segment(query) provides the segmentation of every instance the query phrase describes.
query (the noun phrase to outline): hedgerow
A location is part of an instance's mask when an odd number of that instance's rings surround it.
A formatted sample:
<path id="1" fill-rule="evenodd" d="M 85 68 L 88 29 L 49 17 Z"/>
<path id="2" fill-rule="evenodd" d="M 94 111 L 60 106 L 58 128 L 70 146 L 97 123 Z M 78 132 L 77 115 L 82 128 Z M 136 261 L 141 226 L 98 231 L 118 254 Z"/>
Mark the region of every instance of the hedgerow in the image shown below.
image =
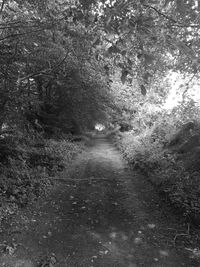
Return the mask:
<path id="1" fill-rule="evenodd" d="M 151 128 L 142 129 L 138 134 L 132 131 L 120 133 L 120 138 L 116 138 L 116 142 L 125 157 L 133 168 L 142 172 L 147 179 L 156 186 L 159 191 L 176 209 L 176 211 L 180 212 L 188 219 L 194 221 L 200 221 L 200 216 L 198 215 L 200 211 L 200 179 L 199 181 L 200 169 L 199 151 L 200 143 L 200 124 L 197 119 L 199 111 L 197 107 L 193 106 L 193 111 L 196 111 L 196 116 L 190 117 L 190 122 L 188 119 L 187 114 L 179 113 L 173 113 L 163 114 Z M 187 112 L 191 112 L 191 110 L 187 110 Z"/>
<path id="2" fill-rule="evenodd" d="M 40 137 L 31 141 L 26 139 L 16 142 L 16 136 L 10 144 L 10 147 L 6 147 L 8 152 L 7 157 L 4 156 L 4 162 L 0 164 L 0 221 L 8 215 L 36 200 L 42 195 L 48 193 L 51 188 L 55 183 L 55 177 L 62 171 L 69 168 L 74 157 L 81 152 L 84 146 L 83 142 L 73 143 L 67 139 L 56 140 L 54 139 L 44 139 Z M 4 143 L 7 140 L 3 140 Z"/>

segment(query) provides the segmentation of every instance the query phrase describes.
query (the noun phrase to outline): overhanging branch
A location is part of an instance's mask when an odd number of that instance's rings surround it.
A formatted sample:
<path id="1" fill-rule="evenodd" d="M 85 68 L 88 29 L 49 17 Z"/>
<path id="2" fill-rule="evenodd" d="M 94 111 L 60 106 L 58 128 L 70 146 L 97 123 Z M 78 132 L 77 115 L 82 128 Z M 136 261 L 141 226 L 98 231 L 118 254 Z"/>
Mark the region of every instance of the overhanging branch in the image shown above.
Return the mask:
<path id="1" fill-rule="evenodd" d="M 1 5 L 0 12 L 0 14 L 3 10 L 6 0 L 3 0 Z"/>
<path id="2" fill-rule="evenodd" d="M 149 5 L 145 5 L 143 6 L 151 9 L 152 9 L 158 14 L 163 17 L 172 22 L 176 24 L 174 24 L 170 26 L 185 28 L 199 28 L 199 24 L 190 24 L 188 25 L 179 23 L 178 21 L 174 19 L 163 13 L 159 10 L 154 7 L 153 7 Z"/>
<path id="3" fill-rule="evenodd" d="M 170 17 L 166 15 L 159 10 L 154 7 L 153 7 L 149 5 L 145 5 L 144 3 L 144 7 L 146 7 L 152 9 L 161 16 L 162 16 L 168 20 L 172 21 L 173 23 L 177 23 L 179 22 Z"/>

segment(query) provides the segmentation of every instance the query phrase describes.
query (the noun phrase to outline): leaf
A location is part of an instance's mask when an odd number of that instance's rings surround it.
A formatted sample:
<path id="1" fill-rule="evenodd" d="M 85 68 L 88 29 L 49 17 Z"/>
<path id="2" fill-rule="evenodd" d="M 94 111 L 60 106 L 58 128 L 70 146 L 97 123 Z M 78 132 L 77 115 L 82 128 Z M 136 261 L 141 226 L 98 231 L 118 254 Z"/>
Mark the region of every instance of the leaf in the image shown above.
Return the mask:
<path id="1" fill-rule="evenodd" d="M 119 2 L 117 6 L 117 8 L 121 10 L 125 8 L 125 7 L 129 5 L 129 2 L 127 1 L 122 0 L 120 1 Z"/>
<path id="2" fill-rule="evenodd" d="M 100 44 L 100 38 L 97 36 L 96 36 L 92 44 L 94 46 L 96 46 Z"/>
<path id="3" fill-rule="evenodd" d="M 152 63 L 155 59 L 155 58 L 152 54 L 144 53 L 144 58 L 145 62 L 147 65 L 152 64 Z"/>
<path id="4" fill-rule="evenodd" d="M 128 76 L 128 72 L 125 68 L 124 70 L 123 68 L 121 78 L 121 82 L 124 84 L 126 80 L 127 74 Z"/>
<path id="5" fill-rule="evenodd" d="M 122 52 L 121 50 L 121 55 L 124 56 L 125 56 L 127 52 L 128 51 L 124 50 Z"/>
<path id="6" fill-rule="evenodd" d="M 122 51 L 120 49 L 115 46 L 110 46 L 112 47 L 109 47 L 107 51 L 109 54 L 115 53 L 119 53 Z"/>
<path id="7" fill-rule="evenodd" d="M 148 72 L 146 72 L 143 76 L 144 81 L 147 83 L 148 83 L 149 78 L 153 77 L 152 76 L 152 74 Z"/>
<path id="8" fill-rule="evenodd" d="M 147 224 L 148 228 L 153 229 L 157 226 L 154 224 L 148 224 L 148 226 Z"/>
<path id="9" fill-rule="evenodd" d="M 89 8 L 93 3 L 94 5 L 95 0 L 80 0 L 81 5 L 82 5 L 85 10 L 89 9 Z"/>
<path id="10" fill-rule="evenodd" d="M 93 23 L 99 22 L 98 21 L 98 14 L 95 14 L 93 17 Z"/>
<path id="11" fill-rule="evenodd" d="M 127 10 L 128 6 L 130 5 L 129 1 L 127 1 L 121 0 L 120 2 L 115 8 L 116 13 L 119 13 L 120 11 L 120 13 Z"/>
<path id="12" fill-rule="evenodd" d="M 109 76 L 109 69 L 108 65 L 105 65 L 104 68 L 106 72 L 106 75 Z"/>
<path id="13" fill-rule="evenodd" d="M 112 18 L 112 15 L 111 15 L 107 17 L 106 20 L 106 26 L 109 26 L 110 23 Z"/>
<path id="14" fill-rule="evenodd" d="M 138 245 L 142 244 L 142 238 L 138 237 L 134 239 L 134 242 L 137 246 Z"/>
<path id="15" fill-rule="evenodd" d="M 185 4 L 183 0 L 176 0 L 176 9 L 180 14 L 184 14 L 186 9 L 186 8 Z"/>
<path id="16" fill-rule="evenodd" d="M 184 53 L 188 54 L 190 57 L 195 58 L 195 54 L 193 50 L 183 42 L 179 40 L 175 40 L 175 38 L 173 41 L 175 45 L 179 50 L 184 51 Z"/>
<path id="17" fill-rule="evenodd" d="M 134 64 L 133 63 L 128 57 L 128 60 L 127 60 L 130 67 Z"/>
<path id="18" fill-rule="evenodd" d="M 76 14 L 76 20 L 80 20 L 79 21 L 83 19 L 84 18 L 84 14 L 80 11 L 79 10 Z"/>
<path id="19" fill-rule="evenodd" d="M 119 64 L 118 62 L 118 67 L 122 68 L 123 70 L 124 68 L 124 64 L 120 62 Z"/>
<path id="20" fill-rule="evenodd" d="M 131 16 L 129 20 L 127 20 L 127 22 L 129 26 L 130 27 L 134 28 L 136 26 L 137 20 L 136 18 L 132 16 L 132 18 Z"/>
<path id="21" fill-rule="evenodd" d="M 159 2 L 156 0 L 151 0 L 147 2 L 149 2 L 149 4 L 157 4 Z"/>
<path id="22" fill-rule="evenodd" d="M 138 60 L 139 59 L 141 58 L 143 54 L 142 53 L 138 53 L 137 56 Z"/>
<path id="23" fill-rule="evenodd" d="M 144 85 L 142 85 L 140 86 L 142 95 L 144 95 L 145 96 L 147 92 L 146 89 Z"/>
<path id="24" fill-rule="evenodd" d="M 17 248 L 17 244 L 13 243 L 10 247 L 8 244 L 5 248 L 5 251 L 11 256 L 14 254 Z"/>
<path id="25" fill-rule="evenodd" d="M 169 6 L 167 5 L 173 0 L 165 0 L 164 6 L 163 7 Z"/>
<path id="26" fill-rule="evenodd" d="M 98 62 L 100 59 L 100 58 L 99 54 L 97 54 L 96 53 L 95 58 Z"/>

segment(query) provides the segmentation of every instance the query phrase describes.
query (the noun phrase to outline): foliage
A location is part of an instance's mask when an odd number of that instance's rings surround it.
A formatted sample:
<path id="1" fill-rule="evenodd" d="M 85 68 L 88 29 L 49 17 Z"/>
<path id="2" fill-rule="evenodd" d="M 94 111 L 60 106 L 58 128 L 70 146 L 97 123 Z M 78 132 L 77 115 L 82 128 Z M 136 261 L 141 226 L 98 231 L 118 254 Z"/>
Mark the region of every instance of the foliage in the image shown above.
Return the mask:
<path id="1" fill-rule="evenodd" d="M 142 171 L 149 180 L 156 186 L 160 193 L 166 197 L 170 202 L 190 220 L 195 221 L 200 219 L 198 215 L 200 208 L 199 196 L 200 192 L 199 173 L 199 144 L 200 137 L 199 108 L 195 103 L 189 99 L 187 103 L 183 103 L 171 110 L 171 112 L 163 110 L 154 117 L 155 120 L 151 127 L 144 125 L 143 128 L 136 132 L 134 130 L 120 134 L 120 138 L 116 138 L 116 142 L 125 157 L 133 167 L 136 170 Z M 146 115 L 149 116 L 148 110 L 146 110 Z M 142 114 L 143 120 L 144 118 L 144 114 Z"/>
<path id="2" fill-rule="evenodd" d="M 0 127 L 4 122 L 11 126 L 14 121 L 18 124 L 25 119 L 35 128 L 40 131 L 42 130 L 49 135 L 53 134 L 61 128 L 67 132 L 73 131 L 78 132 L 84 126 L 90 126 L 98 118 L 105 119 L 105 107 L 109 102 L 109 94 L 106 90 L 107 86 L 103 66 L 95 59 L 95 55 L 92 50 L 90 39 L 92 33 L 88 30 L 84 24 L 73 22 L 72 18 L 75 14 L 74 6 L 70 3 L 46 1 L 38 4 L 33 1 L 7 1 L 2 4 L 1 33 L 2 36 L 1 43 L 2 58 L 0 75 L 2 83 L 0 92 L 1 96 L 1 114 Z"/>
<path id="3" fill-rule="evenodd" d="M 121 80 L 124 84 L 129 76 L 137 77 L 143 95 L 146 95 L 146 88 L 151 80 L 155 73 L 165 73 L 168 69 L 172 69 L 190 72 L 198 72 L 199 34 L 198 5 L 197 1 L 183 1 L 133 1 L 128 0 L 126 1 L 109 1 L 96 4 L 96 18 L 95 29 L 98 29 L 94 44 L 102 44 L 105 49 L 105 54 L 109 59 L 112 58 L 115 66 L 118 66 L 121 70 Z M 94 0 L 90 12 L 94 11 Z M 104 35 L 102 37 L 102 31 L 104 31 Z"/>
<path id="4" fill-rule="evenodd" d="M 105 119 L 105 108 L 110 102 L 106 79 L 103 67 L 96 59 L 91 46 L 91 33 L 83 23 L 78 23 L 72 20 L 77 14 L 73 3 L 61 1 L 15 1 L 3 1 L 0 10 L 0 29 L 1 33 L 0 44 L 1 61 L 0 66 L 0 161 L 0 169 L 1 177 L 0 181 L 1 201 L 7 200 L 11 203 L 23 206 L 40 195 L 50 184 L 50 178 L 66 167 L 74 155 L 81 151 L 78 146 L 62 139 L 69 133 L 75 134 L 81 132 L 83 128 L 92 127 L 96 119 L 101 120 Z"/>
<path id="5" fill-rule="evenodd" d="M 34 140 L 29 137 L 28 139 L 21 138 L 19 144 L 14 137 L 15 145 L 13 150 L 13 142 L 6 146 L 8 148 L 16 153 L 9 153 L 5 159 L 5 152 L 4 155 L 4 162 L 1 160 L 0 169 L 0 204 L 2 208 L 0 212 L 0 220 L 16 211 L 20 207 L 24 207 L 29 203 L 35 201 L 40 196 L 47 193 L 51 187 L 55 183 L 53 178 L 61 172 L 68 169 L 75 155 L 82 152 L 83 146 L 83 142 L 78 144 L 70 142 L 66 139 L 58 139 L 60 140 L 51 139 L 45 140 L 40 136 L 36 137 L 34 134 Z M 12 144 L 12 148 L 8 146 Z M 7 140 L 5 136 L 5 143 Z"/>
<path id="6" fill-rule="evenodd" d="M 0 125 L 6 123 L 10 125 L 14 122 L 18 124 L 26 118 L 32 127 L 50 136 L 63 131 L 67 132 L 80 133 L 83 128 L 93 127 L 96 120 L 104 121 L 112 116 L 116 108 L 113 103 L 109 88 L 112 82 L 112 73 L 117 71 L 123 84 L 129 82 L 132 78 L 137 79 L 137 87 L 142 96 L 146 96 L 155 77 L 161 76 L 169 69 L 198 73 L 198 6 L 195 0 L 180 5 L 179 1 L 132 1 L 128 0 L 124 1 L 54 1 L 44 0 L 39 3 L 30 0 L 23 2 L 16 0 L 14 1 L 3 1 L 1 11 L 1 43 L 2 61 L 0 65 L 1 86 L 0 95 L 2 96 L 0 105 L 1 111 Z"/>
<path id="7" fill-rule="evenodd" d="M 16 0 L 3 1 L 0 7 L 0 57 L 0 154 L 3 192 L 7 195 L 16 196 L 7 192 L 6 182 L 8 177 L 11 184 L 19 183 L 16 187 L 18 199 L 28 198 L 28 194 L 37 191 L 34 186 L 37 182 L 27 186 L 24 194 L 24 184 L 39 180 L 44 181 L 44 188 L 48 177 L 58 170 L 64 168 L 64 162 L 73 156 L 74 146 L 66 141 L 54 141 L 67 134 L 75 135 L 93 129 L 96 122 L 107 124 L 111 123 L 114 127 L 120 125 L 121 132 L 132 129 L 132 133 L 124 134 L 122 145 L 127 157 L 139 165 L 145 164 L 153 169 L 172 169 L 169 162 L 175 163 L 173 156 L 163 154 L 162 145 L 166 145 L 177 128 L 186 120 L 195 119 L 200 115 L 193 100 L 188 97 L 187 92 L 193 77 L 198 81 L 199 69 L 199 3 L 195 0 L 188 1 L 170 0 L 157 1 L 137 0 L 110 0 L 106 1 L 86 0 L 69 1 L 59 0 L 26 1 Z M 170 75 L 173 71 L 189 77 L 187 84 L 179 88 L 184 100 L 170 113 L 162 108 L 170 92 Z M 63 159 L 63 153 L 67 155 L 67 159 Z M 39 147 L 34 147 L 37 143 Z"/>
<path id="8" fill-rule="evenodd" d="M 1 117 L 0 124 L 7 122 L 13 123 L 13 115 L 19 114 L 19 121 L 22 115 L 28 116 L 28 121 L 37 128 L 41 126 L 47 134 L 52 134 L 60 128 L 64 128 L 68 132 L 72 129 L 77 132 L 84 126 L 90 127 L 98 117 L 103 121 L 113 107 L 111 97 L 109 92 L 110 76 L 115 67 L 121 72 L 120 77 L 122 83 L 127 82 L 132 76 L 136 78 L 142 95 L 146 95 L 153 77 L 170 69 L 192 72 L 198 72 L 198 6 L 195 0 L 182 4 L 178 1 L 162 1 L 158 2 L 152 1 L 74 1 L 41 1 L 40 4 L 33 1 L 3 1 L 1 11 L 1 45 L 2 59 L 0 71 L 2 84 L 1 88 Z M 34 122 L 37 118 L 39 125 Z"/>

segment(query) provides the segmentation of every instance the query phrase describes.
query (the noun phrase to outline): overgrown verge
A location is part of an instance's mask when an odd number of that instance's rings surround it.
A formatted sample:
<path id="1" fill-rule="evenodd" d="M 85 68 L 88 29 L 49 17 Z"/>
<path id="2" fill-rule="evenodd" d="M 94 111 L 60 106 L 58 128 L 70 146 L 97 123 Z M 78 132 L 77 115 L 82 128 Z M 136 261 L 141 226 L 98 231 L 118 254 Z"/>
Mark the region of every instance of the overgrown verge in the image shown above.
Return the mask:
<path id="1" fill-rule="evenodd" d="M 2 219 L 15 212 L 20 208 L 36 200 L 41 195 L 47 193 L 54 183 L 54 177 L 60 172 L 69 168 L 71 162 L 76 155 L 82 151 L 84 147 L 84 143 L 79 137 L 76 143 L 70 139 L 73 139 L 68 135 L 62 137 L 62 139 L 45 139 L 40 135 L 27 135 L 27 136 L 17 133 L 15 136 L 11 135 L 1 136 L 0 141 L 0 210 L 0 224 Z"/>
<path id="2" fill-rule="evenodd" d="M 200 222 L 200 164 L 200 123 L 196 121 L 183 122 L 177 121 L 173 118 L 174 122 L 173 125 L 170 120 L 166 118 L 165 120 L 161 120 L 151 128 L 144 130 L 139 133 L 135 133 L 134 130 L 122 133 L 120 132 L 115 137 L 115 142 L 122 152 L 124 156 L 135 170 L 142 171 L 145 177 L 147 177 L 156 187 L 161 194 L 172 204 L 176 211 L 184 215 L 188 221 L 199 224 Z"/>

